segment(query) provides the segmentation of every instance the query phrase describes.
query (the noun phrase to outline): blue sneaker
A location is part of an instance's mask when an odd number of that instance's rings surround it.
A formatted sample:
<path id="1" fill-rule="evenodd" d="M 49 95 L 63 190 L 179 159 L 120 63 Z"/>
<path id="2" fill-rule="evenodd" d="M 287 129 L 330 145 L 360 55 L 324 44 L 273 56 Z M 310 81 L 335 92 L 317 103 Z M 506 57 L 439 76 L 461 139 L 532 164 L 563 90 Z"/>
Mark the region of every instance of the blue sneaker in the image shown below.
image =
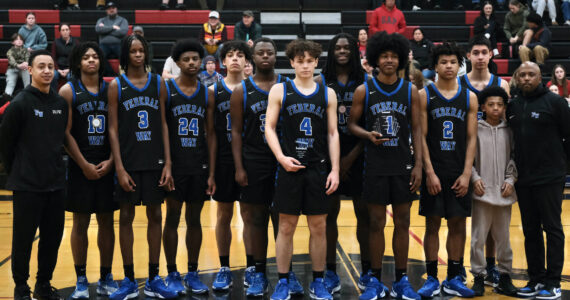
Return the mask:
<path id="1" fill-rule="evenodd" d="M 244 272 L 244 284 L 243 282 L 244 287 L 248 287 L 252 284 L 253 280 L 254 277 L 256 273 L 255 266 L 249 266 L 251 267 L 247 267 Z"/>
<path id="2" fill-rule="evenodd" d="M 103 281 L 101 280 L 98 281 L 97 290 L 96 290 L 98 295 L 104 296 L 108 296 L 112 294 L 119 289 L 119 287 L 118 283 L 113 280 L 113 276 L 110 272 Z"/>
<path id="3" fill-rule="evenodd" d="M 325 274 L 324 281 L 325 279 L 325 285 L 330 294 L 332 294 L 340 291 L 341 287 L 339 276 L 334 272 L 330 270 L 327 270 Z"/>
<path id="4" fill-rule="evenodd" d="M 379 282 L 377 278 L 373 276 L 370 276 L 370 278 L 368 282 L 364 291 L 359 298 L 361 300 L 375 300 L 377 299 L 386 297 L 387 293 L 389 292 L 388 288 L 384 286 L 381 282 Z"/>
<path id="5" fill-rule="evenodd" d="M 147 279 L 144 290 L 144 295 L 151 297 L 163 299 L 170 299 L 175 298 L 179 295 L 177 292 L 168 288 L 160 276 L 156 275 L 152 280 Z"/>
<path id="6" fill-rule="evenodd" d="M 390 294 L 392 298 L 396 299 L 417 300 L 421 300 L 421 296 L 416 293 L 412 287 L 408 280 L 408 276 L 403 276 L 400 281 L 396 282 L 394 282 L 392 286 L 392 290 Z"/>
<path id="7" fill-rule="evenodd" d="M 309 290 L 310 294 L 310 298 L 320 300 L 329 300 L 333 299 L 332 295 L 329 292 L 325 284 L 325 282 L 324 278 L 316 278 L 310 285 Z"/>
<path id="8" fill-rule="evenodd" d="M 192 291 L 192 293 L 199 294 L 203 294 L 208 292 L 208 288 L 205 284 L 201 282 L 198 276 L 198 272 L 188 272 L 184 278 L 184 283 L 187 289 Z"/>
<path id="9" fill-rule="evenodd" d="M 517 291 L 517 295 L 523 297 L 532 297 L 537 295 L 544 287 L 543 283 L 531 282 L 529 281 L 526 286 L 522 288 Z"/>
<path id="10" fill-rule="evenodd" d="M 74 291 L 71 295 L 71 299 L 88 299 L 89 297 L 89 283 L 87 280 L 86 276 L 79 276 L 77 280 L 76 287 Z"/>
<path id="11" fill-rule="evenodd" d="M 366 285 L 369 281 L 371 277 L 371 272 L 366 272 L 368 273 L 361 273 L 360 276 L 359 280 L 357 284 L 359 289 L 362 291 L 363 291 L 366 289 Z"/>
<path id="12" fill-rule="evenodd" d="M 233 276 L 229 268 L 230 267 L 221 267 L 219 271 L 216 275 L 215 279 L 212 285 L 213 290 L 227 290 L 232 286 L 233 282 Z"/>
<path id="13" fill-rule="evenodd" d="M 279 280 L 270 299 L 273 300 L 286 300 L 290 299 L 290 292 L 288 284 L 287 279 L 284 278 Z"/>
<path id="14" fill-rule="evenodd" d="M 268 290 L 268 281 L 266 275 L 263 273 L 259 272 L 254 275 L 252 282 L 246 292 L 247 297 L 248 296 L 263 296 Z"/>
<path id="15" fill-rule="evenodd" d="M 491 265 L 493 266 L 489 266 L 485 269 L 487 270 L 487 274 L 485 278 L 484 279 L 484 284 L 489 286 L 496 287 L 499 285 L 500 275 L 496 265 Z"/>
<path id="16" fill-rule="evenodd" d="M 467 284 L 467 280 L 466 269 L 462 264 L 460 268 L 460 272 L 459 276 L 460 276 L 463 283 L 465 285 Z"/>
<path id="17" fill-rule="evenodd" d="M 554 287 L 550 286 L 552 287 L 546 287 L 539 291 L 535 298 L 536 299 L 560 299 L 561 297 L 561 288 L 559 287 Z"/>
<path id="18" fill-rule="evenodd" d="M 288 275 L 288 285 L 289 291 L 291 295 L 303 295 L 304 291 L 303 287 L 300 283 L 296 277 L 295 273 L 291 270 Z"/>
<path id="19" fill-rule="evenodd" d="M 167 288 L 176 293 L 179 294 L 185 295 L 186 294 L 186 290 L 184 286 L 183 285 L 181 277 L 179 272 L 172 272 L 168 274 L 168 275 L 165 279 L 165 284 Z"/>
<path id="20" fill-rule="evenodd" d="M 421 288 L 419 289 L 417 293 L 421 296 L 430 298 L 440 294 L 440 285 L 439 280 L 435 278 L 429 275 L 427 279 Z"/>
<path id="21" fill-rule="evenodd" d="M 133 298 L 137 298 L 139 296 L 137 283 L 132 281 L 131 282 L 129 278 L 124 278 L 119 288 L 109 296 L 109 300 L 124 300 Z"/>
<path id="22" fill-rule="evenodd" d="M 444 292 L 450 295 L 453 295 L 461 297 L 472 297 L 475 295 L 473 291 L 465 286 L 462 279 L 460 274 L 450 280 L 444 280 L 442 283 L 443 288 Z"/>

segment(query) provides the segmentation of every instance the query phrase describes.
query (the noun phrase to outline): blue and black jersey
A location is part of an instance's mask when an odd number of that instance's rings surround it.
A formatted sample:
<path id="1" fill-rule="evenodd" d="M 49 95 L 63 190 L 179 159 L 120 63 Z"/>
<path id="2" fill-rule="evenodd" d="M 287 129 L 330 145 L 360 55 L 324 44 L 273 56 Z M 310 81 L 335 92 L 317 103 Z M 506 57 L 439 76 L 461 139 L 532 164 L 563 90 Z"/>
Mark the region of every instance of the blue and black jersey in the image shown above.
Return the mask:
<path id="1" fill-rule="evenodd" d="M 214 84 L 215 111 L 214 118 L 214 125 L 217 138 L 217 162 L 221 164 L 233 164 L 233 160 L 231 144 L 231 128 L 230 105 L 230 100 L 232 92 L 226 84 L 224 80 L 220 80 Z"/>
<path id="2" fill-rule="evenodd" d="M 461 86 L 473 92 L 478 96 L 481 91 L 472 86 L 467 75 L 467 74 L 464 75 L 457 78 L 459 78 L 459 82 Z M 491 73 L 491 77 L 488 83 L 485 88 L 496 86 L 501 87 L 501 80 L 500 76 L 497 76 Z M 477 115 L 477 119 L 479 120 L 483 118 L 483 113 L 481 110 L 481 103 L 479 103 Z"/>

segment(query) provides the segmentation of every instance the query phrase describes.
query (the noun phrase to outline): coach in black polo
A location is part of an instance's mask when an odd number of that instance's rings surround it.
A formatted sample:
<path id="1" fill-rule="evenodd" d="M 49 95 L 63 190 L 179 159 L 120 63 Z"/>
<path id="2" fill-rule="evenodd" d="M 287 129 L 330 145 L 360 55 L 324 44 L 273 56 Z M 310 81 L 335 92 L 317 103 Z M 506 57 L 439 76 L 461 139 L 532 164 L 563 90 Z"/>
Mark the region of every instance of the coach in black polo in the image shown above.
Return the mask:
<path id="1" fill-rule="evenodd" d="M 8 108 L 0 128 L 0 154 L 8 173 L 6 188 L 13 191 L 12 273 L 15 284 L 14 299 L 19 300 L 30 300 L 30 290 L 27 284 L 32 246 L 38 227 L 40 236 L 38 246 L 38 269 L 34 297 L 39 300 L 52 300 L 61 299 L 56 289 L 51 286 L 50 282 L 57 260 L 58 251 L 62 237 L 64 224 L 64 202 L 65 168 L 62 156 L 65 130 L 68 122 L 68 106 L 65 100 L 49 87 L 54 75 L 54 62 L 49 52 L 41 49 L 32 53 L 29 59 L 29 71 L 32 77 L 32 83 L 16 96 Z"/>

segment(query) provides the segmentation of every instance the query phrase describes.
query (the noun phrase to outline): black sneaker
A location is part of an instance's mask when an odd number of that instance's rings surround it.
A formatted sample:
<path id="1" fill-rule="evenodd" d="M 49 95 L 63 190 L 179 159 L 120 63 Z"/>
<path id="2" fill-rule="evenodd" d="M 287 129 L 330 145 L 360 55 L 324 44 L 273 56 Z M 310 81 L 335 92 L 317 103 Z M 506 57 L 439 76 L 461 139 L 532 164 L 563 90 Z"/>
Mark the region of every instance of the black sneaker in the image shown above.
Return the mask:
<path id="1" fill-rule="evenodd" d="M 14 290 L 14 300 L 32 300 L 32 298 L 30 296 L 30 288 L 26 285 L 18 287 L 17 286 Z"/>
<path id="2" fill-rule="evenodd" d="M 472 289 L 476 297 L 477 296 L 483 296 L 485 292 L 485 290 L 484 277 L 481 275 L 476 275 L 474 279 L 474 283 L 471 289 Z"/>
<path id="3" fill-rule="evenodd" d="M 167 10 L 169 9 L 169 5 L 165 3 L 162 3 L 159 8 L 161 10 Z"/>
<path id="4" fill-rule="evenodd" d="M 34 299 L 39 300 L 63 300 L 58 291 L 55 287 L 51 286 L 52 285 L 48 282 L 45 282 L 41 283 L 36 283 L 36 285 L 33 294 Z"/>
<path id="5" fill-rule="evenodd" d="M 533 282 L 529 281 L 526 286 L 517 290 L 517 295 L 523 297 L 532 297 L 536 296 L 539 292 L 541 290 L 545 287 L 542 283 Z"/>
<path id="6" fill-rule="evenodd" d="M 499 281 L 497 286 L 495 289 L 496 292 L 504 295 L 511 296 L 515 296 L 517 295 L 517 291 L 516 287 L 512 284 L 512 281 L 510 275 L 506 273 L 504 273 L 499 275 Z"/>
<path id="7" fill-rule="evenodd" d="M 186 5 L 182 3 L 176 5 L 175 9 L 180 10 L 186 10 Z"/>

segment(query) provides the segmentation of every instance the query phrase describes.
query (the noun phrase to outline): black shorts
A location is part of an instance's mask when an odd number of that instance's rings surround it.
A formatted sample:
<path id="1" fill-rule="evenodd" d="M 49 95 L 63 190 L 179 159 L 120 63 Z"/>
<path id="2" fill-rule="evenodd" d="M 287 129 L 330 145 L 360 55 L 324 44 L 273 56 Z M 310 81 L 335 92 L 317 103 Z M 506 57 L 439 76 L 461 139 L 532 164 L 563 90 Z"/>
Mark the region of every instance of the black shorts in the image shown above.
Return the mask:
<path id="1" fill-rule="evenodd" d="M 332 195 L 343 195 L 351 197 L 361 197 L 363 190 L 363 167 L 364 165 L 363 156 L 361 156 L 355 160 L 348 173 L 348 177 L 345 181 L 341 179 L 338 189 Z"/>
<path id="2" fill-rule="evenodd" d="M 277 164 L 275 161 L 271 162 L 263 162 L 265 163 L 243 160 L 244 166 L 246 171 L 248 180 L 248 185 L 241 188 L 240 202 L 256 204 L 272 205 L 275 189 L 275 177 Z"/>
<path id="3" fill-rule="evenodd" d="M 410 192 L 410 174 L 406 174 L 404 175 L 389 175 L 385 176 L 379 175 L 365 175 L 364 182 L 363 193 L 362 195 L 363 199 L 366 203 L 385 206 L 402 204 L 412 202 L 415 198 L 415 193 Z"/>
<path id="4" fill-rule="evenodd" d="M 310 164 L 307 167 L 296 172 L 287 172 L 279 165 L 277 172 L 275 193 L 274 200 L 274 207 L 278 213 L 294 215 L 318 215 L 327 214 L 329 210 L 329 203 L 326 193 L 326 182 L 328 175 L 328 166 L 326 162 Z"/>
<path id="5" fill-rule="evenodd" d="M 68 212 L 89 214 L 96 213 L 105 213 L 112 212 L 118 209 L 118 204 L 114 200 L 113 196 L 114 190 L 114 178 L 112 172 L 97 180 L 88 180 L 84 175 L 80 167 L 74 162 L 70 160 L 68 170 L 67 191 L 67 195 L 65 203 L 65 208 Z"/>
<path id="6" fill-rule="evenodd" d="M 455 191 L 451 189 L 457 178 L 447 177 L 439 177 L 442 189 L 440 193 L 434 196 L 433 196 L 428 193 L 424 174 L 420 195 L 420 201 L 419 214 L 423 216 L 438 216 L 448 219 L 454 217 L 470 217 L 471 213 L 472 199 L 471 195 L 472 191 L 472 187 L 470 184 L 467 194 L 463 197 L 459 198 L 455 195 Z"/>
<path id="7" fill-rule="evenodd" d="M 199 174 L 183 175 L 173 175 L 174 180 L 175 190 L 167 193 L 167 197 L 177 200 L 177 201 L 190 203 L 191 202 L 200 202 L 211 199 L 206 193 L 208 176 L 208 172 L 204 172 Z"/>
<path id="8" fill-rule="evenodd" d="M 158 185 L 162 174 L 162 170 L 151 170 L 147 171 L 127 171 L 135 183 L 135 192 L 125 192 L 118 182 L 117 183 L 115 189 L 116 193 L 115 195 L 116 199 L 119 204 L 125 203 L 135 205 L 143 205 L 147 206 L 151 205 L 162 204 L 166 194 L 165 190 Z"/>
<path id="9" fill-rule="evenodd" d="M 216 190 L 212 198 L 219 202 L 233 202 L 239 199 L 240 193 L 240 188 L 239 184 L 235 180 L 235 168 L 234 164 L 216 164 L 215 176 Z"/>

